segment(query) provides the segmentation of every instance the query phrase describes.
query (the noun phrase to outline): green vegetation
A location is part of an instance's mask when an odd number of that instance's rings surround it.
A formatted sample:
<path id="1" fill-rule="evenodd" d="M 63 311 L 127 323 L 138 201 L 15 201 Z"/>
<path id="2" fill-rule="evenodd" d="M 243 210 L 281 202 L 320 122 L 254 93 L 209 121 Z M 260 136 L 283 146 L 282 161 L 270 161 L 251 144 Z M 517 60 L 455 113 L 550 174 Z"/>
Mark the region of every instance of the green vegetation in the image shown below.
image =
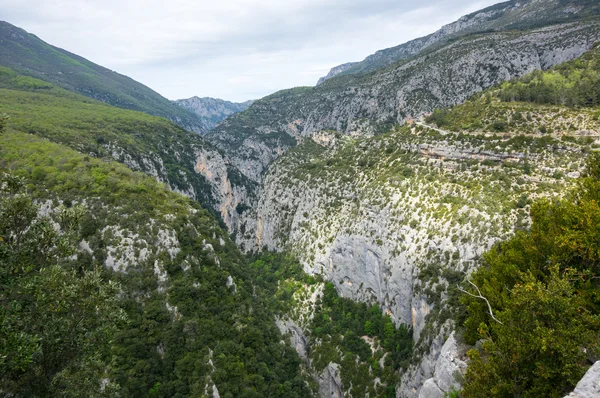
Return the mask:
<path id="1" fill-rule="evenodd" d="M 23 30 L 13 26 L 6 22 L 0 22 L 0 65 L 13 69 L 24 75 L 41 80 L 30 80 L 26 77 L 19 77 L 19 84 L 24 88 L 43 88 L 43 84 L 51 83 L 68 90 L 120 108 L 144 112 L 153 115 L 165 117 L 180 124 L 182 127 L 198 132 L 206 131 L 204 124 L 198 116 L 171 102 L 149 88 L 127 77 L 95 64 L 81 57 L 50 45 Z"/>
<path id="2" fill-rule="evenodd" d="M 260 289 L 269 306 L 280 319 L 290 319 L 303 329 L 306 335 L 310 365 L 313 372 L 319 374 L 331 363 L 339 364 L 342 382 L 347 390 L 352 385 L 352 393 L 361 396 L 384 396 L 395 397 L 395 388 L 401 370 L 406 367 L 412 352 L 412 333 L 403 325 L 397 328 L 389 316 L 383 314 L 382 310 L 379 306 L 356 302 L 350 299 L 339 297 L 333 282 L 323 283 L 322 278 L 309 276 L 303 272 L 300 264 L 290 254 L 263 252 L 250 263 L 250 268 L 255 274 L 256 288 Z"/>
<path id="3" fill-rule="evenodd" d="M 0 168 L 25 181 L 26 196 L 3 192 L 2 210 L 20 217 L 3 217 L 1 245 L 11 244 L 12 221 L 25 244 L 11 252 L 2 247 L 2 335 L 0 351 L 4 387 L 19 396 L 100 396 L 100 379 L 107 378 L 106 395 L 118 390 L 122 396 L 143 397 L 177 397 L 211 395 L 214 384 L 222 397 L 311 396 L 311 391 L 299 371 L 300 360 L 292 348 L 280 343 L 281 337 L 263 297 L 253 294 L 252 279 L 245 260 L 212 216 L 195 202 L 169 191 L 163 184 L 114 162 L 91 158 L 60 145 L 10 129 L 0 139 Z M 63 225 L 63 209 L 78 209 L 78 226 L 71 224 L 54 239 L 47 221 L 36 219 L 37 209 L 20 202 L 30 197 L 42 204 L 53 221 Z M 44 252 L 69 235 L 73 228 L 71 241 L 80 244 L 76 257 L 68 257 L 72 252 Z M 22 221 L 23 209 L 28 209 L 28 224 Z M 40 229 L 49 244 L 39 244 Z M 128 323 L 117 322 L 125 312 Z M 90 305 L 98 306 L 96 311 L 90 311 Z"/>
<path id="4" fill-rule="evenodd" d="M 464 294 L 462 301 L 466 306 L 465 339 L 472 344 L 483 338 L 482 348 L 469 351 L 471 362 L 467 372 L 463 395 L 467 397 L 482 397 L 487 396 L 560 397 L 573 388 L 586 370 L 586 360 L 596 357 L 600 351 L 599 333 L 600 329 L 599 271 L 600 223 L 600 154 L 594 153 L 589 159 L 586 173 L 569 197 L 560 201 L 539 201 L 532 209 L 533 223 L 529 232 L 519 232 L 515 237 L 486 253 L 484 265 L 472 275 L 471 280 L 489 302 L 491 310 L 483 299 Z M 472 294 L 479 295 L 472 286 L 467 286 Z"/>
<path id="5" fill-rule="evenodd" d="M 450 109 L 437 109 L 426 118 L 426 122 L 435 124 L 440 128 L 456 131 L 532 134 L 551 134 L 584 135 L 589 131 L 600 130 L 600 46 L 597 46 L 579 58 L 557 66 L 548 71 L 537 71 L 519 79 L 504 83 L 475 96 L 465 103 Z"/>
<path id="6" fill-rule="evenodd" d="M 92 396 L 109 396 L 112 390 L 110 383 L 105 386 L 104 394 L 100 394 L 99 383 L 109 362 L 110 344 L 115 333 L 125 320 L 125 315 L 118 302 L 119 285 L 105 280 L 97 269 L 79 269 L 65 258 L 76 252 L 75 242 L 79 219 L 83 213 L 81 208 L 60 208 L 58 218 L 63 233 L 57 233 L 49 217 L 38 217 L 39 209 L 23 191 L 23 180 L 4 173 L 0 178 L 0 323 L 0 382 L 3 392 L 20 397 L 34 397 L 57 396 L 69 397 Z"/>
<path id="7" fill-rule="evenodd" d="M 329 282 L 325 284 L 322 298 L 317 301 L 314 315 L 309 327 L 310 335 L 315 342 L 311 358 L 316 369 L 323 369 L 331 362 L 341 364 L 342 382 L 346 388 L 352 385 L 352 393 L 361 396 L 396 397 L 395 389 L 401 370 L 407 366 L 412 353 L 412 334 L 404 324 L 397 329 L 389 316 L 383 314 L 379 306 L 360 303 L 350 299 L 339 297 L 333 283 Z M 381 385 L 374 383 L 374 379 L 380 379 Z"/>
<path id="8" fill-rule="evenodd" d="M 600 106 L 600 44 L 595 49 L 588 52 L 578 59 L 562 64 L 549 71 L 537 71 L 523 78 L 502 84 L 497 96 L 504 102 L 523 101 L 544 104 L 575 106 Z"/>
<path id="9" fill-rule="evenodd" d="M 7 68 L 0 68 L 0 110 L 10 115 L 8 126 L 12 129 L 37 135 L 97 158 L 113 158 L 147 173 L 155 175 L 175 189 L 185 192 L 192 192 L 200 203 L 208 209 L 214 209 L 216 201 L 211 184 L 200 174 L 195 171 L 197 152 L 219 152 L 196 134 L 184 130 L 168 120 L 138 112 L 124 110 L 110 106 L 64 90 L 33 78 L 21 76 Z M 235 184 L 250 186 L 246 179 L 232 168 L 229 174 L 236 175 Z M 24 81 L 28 81 L 26 85 L 20 84 Z"/>

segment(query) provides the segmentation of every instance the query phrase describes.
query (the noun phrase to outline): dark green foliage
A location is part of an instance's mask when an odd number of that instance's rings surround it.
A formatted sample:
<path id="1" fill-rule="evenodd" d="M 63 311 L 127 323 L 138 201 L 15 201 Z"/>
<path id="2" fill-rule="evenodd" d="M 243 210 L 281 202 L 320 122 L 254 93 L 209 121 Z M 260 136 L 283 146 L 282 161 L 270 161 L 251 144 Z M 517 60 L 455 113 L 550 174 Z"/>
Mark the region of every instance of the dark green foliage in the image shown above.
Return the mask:
<path id="1" fill-rule="evenodd" d="M 339 297 L 333 283 L 329 282 L 325 284 L 323 296 L 317 304 L 317 310 L 310 326 L 311 338 L 321 340 L 320 346 L 312 355 L 317 369 L 322 369 L 330 362 L 340 361 L 337 356 L 336 350 L 328 351 L 327 347 L 339 347 L 342 351 L 341 363 L 342 367 L 342 377 L 345 386 L 353 385 L 353 391 L 367 393 L 371 387 L 373 378 L 380 377 L 385 386 L 394 387 L 398 381 L 398 372 L 407 365 L 412 353 L 412 332 L 403 324 L 397 329 L 389 316 L 383 314 L 379 306 L 356 302 L 350 299 Z M 373 353 L 370 347 L 362 336 L 366 336 L 382 347 L 382 351 Z M 377 363 L 383 355 L 387 356 L 383 370 Z M 353 364 L 353 358 L 357 358 L 362 362 L 367 364 L 365 369 L 360 365 Z M 366 375 L 360 373 L 368 371 L 370 366 L 372 374 Z M 384 395 L 383 389 L 376 394 Z"/>
<path id="2" fill-rule="evenodd" d="M 473 274 L 472 279 L 492 305 L 494 321 L 484 300 L 465 295 L 462 300 L 467 307 L 468 316 L 464 324 L 466 341 L 473 344 L 479 339 L 485 339 L 481 350 L 472 350 L 469 354 L 472 360 L 467 373 L 464 393 L 464 397 L 482 397 L 487 396 L 560 397 L 573 388 L 586 370 L 586 359 L 596 357 L 600 351 L 598 334 L 600 330 L 600 301 L 598 280 L 600 275 L 600 206 L 600 155 L 596 153 L 589 156 L 587 172 L 570 198 L 557 202 L 537 202 L 532 209 L 533 224 L 530 231 L 517 233 L 515 237 L 497 247 L 485 255 L 485 265 Z"/>
<path id="3" fill-rule="evenodd" d="M 45 283 L 29 283 L 42 304 L 34 314 L 45 326 L 42 337 L 70 336 L 76 342 L 83 338 L 96 351 L 89 361 L 78 361 L 73 367 L 63 355 L 70 355 L 71 349 L 55 342 L 49 345 L 48 352 L 58 352 L 56 362 L 68 370 L 60 373 L 60 383 L 92 383 L 97 389 L 100 375 L 108 378 L 124 397 L 180 397 L 210 395 L 214 383 L 223 397 L 307 397 L 312 392 L 299 373 L 300 358 L 291 347 L 281 344 L 282 337 L 273 320 L 273 315 L 260 292 L 253 293 L 252 273 L 243 257 L 212 216 L 195 202 L 172 192 L 152 178 L 131 171 L 121 164 L 91 158 L 32 135 L 9 131 L 0 140 L 0 166 L 23 178 L 30 190 L 29 197 L 55 202 L 59 197 L 65 206 L 77 208 L 84 198 L 88 212 L 80 216 L 77 241 L 84 236 L 93 254 L 81 251 L 71 267 L 79 272 L 91 269 L 100 271 L 105 279 L 121 283 L 121 292 L 111 291 L 110 297 L 118 301 L 118 307 L 110 313 L 116 316 L 123 309 L 130 321 L 116 332 L 109 347 L 93 336 L 74 329 L 65 331 L 52 316 L 53 297 L 60 297 L 61 289 L 69 289 L 71 296 L 80 297 L 84 291 L 75 289 L 68 273 L 52 273 L 48 278 L 66 282 L 44 290 Z M 110 237 L 103 230 L 109 225 L 138 232 L 151 245 L 158 244 L 157 231 L 150 226 L 157 223 L 173 229 L 181 250 L 172 256 L 150 251 L 146 259 L 133 264 L 123 272 L 113 272 L 104 266 Z M 41 388 L 50 382 L 34 373 L 30 376 L 15 377 L 14 389 L 25 396 L 43 395 Z M 88 306 L 102 304 L 89 283 L 78 305 L 86 315 L 95 314 L 93 320 L 106 329 L 113 324 Z M 13 340 L 27 330 L 13 312 L 3 317 L 2 334 L 15 330 Z M 18 370 L 30 362 L 30 356 L 6 355 L 16 363 L 9 366 Z M 38 340 L 27 333 L 18 344 L 35 352 Z M 65 304 L 60 314 L 79 316 L 80 312 Z M 156 263 L 164 267 L 166 280 L 162 280 L 156 276 Z M 51 396 L 71 396 L 57 383 L 58 393 Z M 34 253 L 32 240 L 21 252 Z M 47 261 L 42 258 L 32 265 L 41 266 Z M 38 237 L 34 247 L 45 248 Z M 21 307 L 25 302 L 19 298 L 16 303 Z M 95 324 L 82 323 L 91 330 Z M 36 214 L 20 210 L 17 214 Z M 93 396 L 83 392 L 77 396 Z M 228 286 L 229 277 L 235 285 Z"/>
<path id="4" fill-rule="evenodd" d="M 448 125 L 449 124 L 448 117 L 449 111 L 444 109 L 435 109 L 426 119 L 427 122 L 436 124 L 438 127 L 442 128 Z"/>
<path id="5" fill-rule="evenodd" d="M 584 106 L 588 107 L 600 105 L 600 47 L 597 47 L 578 59 L 563 64 L 548 71 L 537 71 L 516 81 L 506 83 L 502 85 L 498 95 L 501 100 L 506 102 L 513 101 L 522 101 L 535 103 L 574 106 Z"/>
<path id="6" fill-rule="evenodd" d="M 0 381 L 3 393 L 18 397 L 44 397 L 48 396 L 83 397 L 109 396 L 114 389 L 110 382 L 102 393 L 99 384 L 109 363 L 110 343 L 116 330 L 123 325 L 125 318 L 118 301 L 119 285 L 105 280 L 97 270 L 76 270 L 73 261 L 65 259 L 76 251 L 74 245 L 78 238 L 79 221 L 85 210 L 81 208 L 62 209 L 57 219 L 63 231 L 56 232 L 49 217 L 37 217 L 39 209 L 23 191 L 22 184 L 24 180 L 4 173 L 0 178 Z"/>

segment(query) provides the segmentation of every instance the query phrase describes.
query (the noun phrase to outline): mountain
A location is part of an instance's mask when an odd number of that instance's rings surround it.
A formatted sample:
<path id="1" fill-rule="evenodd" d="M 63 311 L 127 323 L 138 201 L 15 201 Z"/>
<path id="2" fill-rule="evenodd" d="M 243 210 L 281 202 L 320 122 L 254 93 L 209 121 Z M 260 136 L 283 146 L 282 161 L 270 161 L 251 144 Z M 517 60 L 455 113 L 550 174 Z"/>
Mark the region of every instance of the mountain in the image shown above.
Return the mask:
<path id="1" fill-rule="evenodd" d="M 453 374 L 466 367 L 460 346 L 452 332 L 461 316 L 458 290 L 467 275 L 482 266 L 484 254 L 499 243 L 527 231 L 531 225 L 530 211 L 534 201 L 556 200 L 564 196 L 584 173 L 586 155 L 600 149 L 599 46 L 577 59 L 545 72 L 536 72 L 476 95 L 465 103 L 444 111 L 437 111 L 425 120 L 416 120 L 372 137 L 353 137 L 336 131 L 325 131 L 300 138 L 298 144 L 271 164 L 262 181 L 255 204 L 242 214 L 237 242 L 243 250 L 252 251 L 262 247 L 289 252 L 297 256 L 307 272 L 331 283 L 341 297 L 377 305 L 398 324 L 408 325 L 414 339 L 414 350 L 404 364 L 396 391 L 399 397 L 444 396 L 455 383 Z M 330 386 L 322 396 L 335 392 L 343 394 L 354 388 L 375 388 L 379 381 L 361 379 L 360 362 L 352 366 L 335 353 L 348 351 L 343 344 L 328 341 L 308 319 L 318 319 L 320 306 L 306 294 L 289 313 L 284 327 L 294 332 L 294 343 Z M 321 345 L 325 342 L 335 345 L 323 354 Z"/>
<path id="2" fill-rule="evenodd" d="M 349 69 L 358 64 L 357 62 L 349 62 L 332 68 L 326 76 L 322 77 L 318 80 L 317 85 L 321 84 L 327 80 L 336 76 L 344 72 Z"/>
<path id="3" fill-rule="evenodd" d="M 203 122 L 207 130 L 211 130 L 228 117 L 236 113 L 246 110 L 254 101 L 250 100 L 242 103 L 234 103 L 219 99 L 207 97 L 200 98 L 196 96 L 188 99 L 182 99 L 174 101 L 174 103 L 188 110 L 193 112 L 199 116 Z"/>
<path id="4" fill-rule="evenodd" d="M 528 29 L 532 27 L 560 23 L 596 15 L 600 12 L 600 5 L 594 0 L 515 0 L 497 4 L 484 9 L 462 17 L 457 21 L 444 26 L 433 34 L 407 42 L 398 46 L 378 51 L 359 62 L 345 64 L 332 68 L 329 74 L 318 81 L 318 85 L 335 76 L 342 74 L 364 74 L 387 66 L 401 60 L 409 58 L 432 46 L 441 45 L 463 35 L 495 31 Z"/>
<path id="5" fill-rule="evenodd" d="M 39 127 L 33 126 L 24 131 L 10 123 L 6 132 L 0 131 L 0 238 L 2 257 L 0 284 L 2 331 L 0 374 L 3 395 L 18 397 L 47 396 L 106 396 L 110 397 L 185 396 L 282 396 L 311 397 L 310 381 L 301 376 L 300 359 L 292 348 L 281 343 L 282 337 L 274 321 L 273 299 L 258 293 L 262 284 L 214 217 L 197 203 L 168 189 L 164 184 L 113 161 L 94 158 L 33 134 Z"/>
<path id="6" fill-rule="evenodd" d="M 413 57 L 365 75 L 340 75 L 316 87 L 297 88 L 276 93 L 257 101 L 248 109 L 227 119 L 207 136 L 209 140 L 232 156 L 239 170 L 255 181 L 259 181 L 270 163 L 295 144 L 297 140 L 327 130 L 334 130 L 350 136 L 367 136 L 388 130 L 391 126 L 432 111 L 436 108 L 451 106 L 463 102 L 476 93 L 501 82 L 522 76 L 535 70 L 546 69 L 581 55 L 600 39 L 600 18 L 595 18 L 537 28 L 465 35 L 457 38 L 450 43 L 430 48 Z"/>
<path id="7" fill-rule="evenodd" d="M 24 67 L 0 67 L 0 395 L 15 397 L 45 396 L 168 397 L 306 397 L 359 396 L 404 398 L 538 396 L 559 398 L 570 392 L 600 353 L 599 257 L 600 237 L 600 22 L 595 1 L 510 1 L 467 17 L 465 25 L 496 27 L 475 32 L 466 27 L 410 56 L 364 74 L 340 73 L 316 87 L 299 87 L 277 92 L 230 116 L 203 137 L 164 118 L 113 106 L 65 88 L 62 84 L 33 76 Z M 49 46 L 19 57 L 40 60 L 40 77 L 53 75 L 50 60 L 62 52 Z M 18 42 L 38 40 L 17 31 L 9 41 L 19 55 Z"/>
<path id="8" fill-rule="evenodd" d="M 154 91 L 130 78 L 95 64 L 81 57 L 46 43 L 35 36 L 6 22 L 0 21 L 0 66 L 11 68 L 21 74 L 39 79 L 61 87 L 65 89 L 120 108 L 144 112 L 152 115 L 164 117 L 178 124 L 185 129 L 199 133 L 205 133 L 207 129 L 202 120 L 195 114 L 175 105 L 170 101 Z"/>
<path id="9" fill-rule="evenodd" d="M 95 158 L 109 158 L 123 163 L 134 170 L 143 172 L 168 185 L 174 190 L 196 200 L 219 216 L 229 228 L 234 228 L 237 215 L 237 206 L 246 202 L 255 186 L 235 168 L 224 154 L 197 134 L 186 130 L 165 119 L 129 110 L 123 110 L 63 89 L 41 80 L 19 74 L 11 69 L 0 67 L 0 111 L 10 115 L 9 127 L 16 130 L 28 132 L 72 148 Z"/>

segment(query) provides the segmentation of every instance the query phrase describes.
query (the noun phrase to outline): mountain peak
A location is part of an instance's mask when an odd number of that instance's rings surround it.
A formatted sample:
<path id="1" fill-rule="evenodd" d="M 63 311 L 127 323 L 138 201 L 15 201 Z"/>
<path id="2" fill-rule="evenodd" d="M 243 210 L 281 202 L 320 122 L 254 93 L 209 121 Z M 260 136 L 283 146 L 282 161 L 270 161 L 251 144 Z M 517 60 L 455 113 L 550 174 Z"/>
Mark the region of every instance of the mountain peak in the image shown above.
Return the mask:
<path id="1" fill-rule="evenodd" d="M 519 30 L 584 18 L 588 16 L 600 14 L 600 3 L 596 0 L 512 0 L 506 2 L 502 2 L 461 17 L 456 21 L 448 24 L 432 34 L 412 40 L 398 46 L 377 51 L 360 62 L 343 64 L 332 68 L 328 75 L 319 79 L 317 86 L 336 76 L 346 74 L 364 74 L 385 67 L 394 63 L 414 56 L 428 48 L 446 43 L 450 40 L 466 34 L 480 33 L 488 31 L 492 31 L 512 29 Z"/>
<path id="2" fill-rule="evenodd" d="M 191 98 L 172 101 L 179 106 L 198 115 L 203 121 L 204 125 L 210 130 L 217 126 L 221 122 L 228 117 L 236 113 L 246 110 L 254 101 L 252 100 L 246 101 L 242 103 L 235 103 L 217 98 L 192 96 Z"/>

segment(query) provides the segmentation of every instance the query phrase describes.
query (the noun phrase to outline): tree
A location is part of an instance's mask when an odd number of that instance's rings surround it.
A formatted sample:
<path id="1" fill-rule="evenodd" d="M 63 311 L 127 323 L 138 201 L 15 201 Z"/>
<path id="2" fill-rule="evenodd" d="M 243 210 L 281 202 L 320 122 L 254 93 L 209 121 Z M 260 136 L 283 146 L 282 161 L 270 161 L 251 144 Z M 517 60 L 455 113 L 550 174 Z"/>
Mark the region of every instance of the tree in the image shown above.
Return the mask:
<path id="1" fill-rule="evenodd" d="M 600 308 L 599 284 L 600 268 L 600 206 L 600 154 L 589 155 L 587 168 L 575 191 L 566 200 L 554 202 L 538 202 L 532 206 L 532 226 L 530 231 L 517 233 L 515 237 L 499 245 L 484 256 L 485 265 L 474 273 L 471 280 L 477 291 L 465 294 L 461 300 L 466 306 L 468 315 L 464 323 L 466 341 L 472 344 L 479 340 L 483 341 L 480 349 L 474 349 L 469 352 L 472 361 L 467 371 L 463 393 L 465 397 L 493 396 L 538 397 L 559 397 L 573 387 L 586 370 L 586 358 L 599 354 Z M 474 288 L 465 285 L 465 290 Z"/>
<path id="2" fill-rule="evenodd" d="M 8 115 L 4 114 L 0 114 L 0 134 L 1 134 L 5 131 L 6 125 L 8 121 L 9 118 Z"/>
<path id="3" fill-rule="evenodd" d="M 61 396 L 65 397 L 98 396 L 110 393 L 110 388 L 101 389 L 101 381 L 109 359 L 108 354 L 112 335 L 125 319 L 117 299 L 120 289 L 117 284 L 104 281 L 97 270 L 78 271 L 71 267 L 68 257 L 75 253 L 74 243 L 77 239 L 78 222 L 83 208 L 60 209 L 55 220 L 39 216 L 37 207 L 28 196 L 22 193 L 22 180 L 6 174 L 0 177 L 0 330 L 0 383 L 5 394 L 18 397 Z M 56 230 L 54 221 L 59 223 L 61 231 Z"/>

